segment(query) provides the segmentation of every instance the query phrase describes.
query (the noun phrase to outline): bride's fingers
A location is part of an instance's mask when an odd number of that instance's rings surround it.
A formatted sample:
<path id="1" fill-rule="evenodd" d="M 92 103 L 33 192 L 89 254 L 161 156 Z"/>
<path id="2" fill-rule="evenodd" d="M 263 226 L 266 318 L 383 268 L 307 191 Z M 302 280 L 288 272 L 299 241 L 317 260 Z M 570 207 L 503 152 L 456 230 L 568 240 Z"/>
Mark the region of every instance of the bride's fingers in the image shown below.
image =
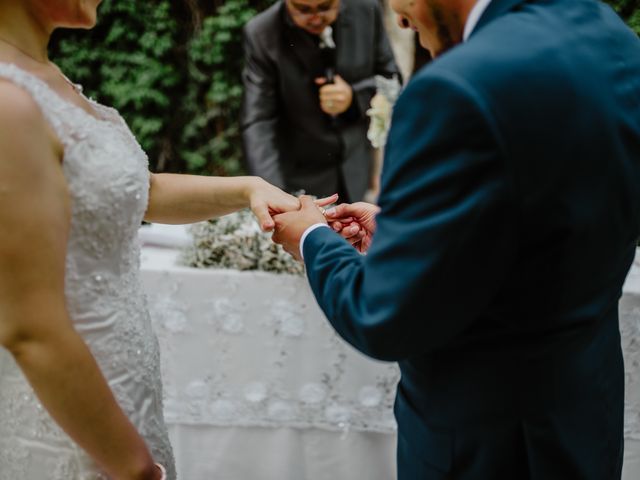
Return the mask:
<path id="1" fill-rule="evenodd" d="M 317 206 L 321 207 L 334 203 L 338 200 L 338 194 L 333 194 L 333 195 L 326 197 L 321 198 L 314 200 L 314 202 Z"/>
<path id="2" fill-rule="evenodd" d="M 257 204 L 252 206 L 252 210 L 258 221 L 262 230 L 266 232 L 270 231 L 274 228 L 275 224 L 269 212 L 269 207 L 265 204 Z"/>

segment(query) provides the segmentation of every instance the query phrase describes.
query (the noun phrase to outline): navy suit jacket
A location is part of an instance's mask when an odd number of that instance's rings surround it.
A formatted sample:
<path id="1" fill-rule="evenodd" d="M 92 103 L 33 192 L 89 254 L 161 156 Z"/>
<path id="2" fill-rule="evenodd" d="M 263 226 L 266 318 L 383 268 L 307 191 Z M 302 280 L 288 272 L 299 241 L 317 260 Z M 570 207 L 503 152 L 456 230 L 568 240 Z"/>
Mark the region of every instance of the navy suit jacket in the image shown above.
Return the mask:
<path id="1" fill-rule="evenodd" d="M 455 479 L 563 479 L 617 479 L 621 473 L 624 378 L 617 310 L 621 289 L 635 252 L 640 226 L 640 41 L 608 6 L 593 0 L 493 0 L 467 42 L 450 50 L 413 76 L 395 106 L 383 170 L 376 232 L 368 255 L 362 256 L 330 229 L 315 229 L 306 239 L 303 252 L 310 284 L 322 309 L 337 332 L 353 346 L 373 358 L 399 362 L 402 374 L 394 409 L 398 423 L 398 471 L 400 480 Z"/>

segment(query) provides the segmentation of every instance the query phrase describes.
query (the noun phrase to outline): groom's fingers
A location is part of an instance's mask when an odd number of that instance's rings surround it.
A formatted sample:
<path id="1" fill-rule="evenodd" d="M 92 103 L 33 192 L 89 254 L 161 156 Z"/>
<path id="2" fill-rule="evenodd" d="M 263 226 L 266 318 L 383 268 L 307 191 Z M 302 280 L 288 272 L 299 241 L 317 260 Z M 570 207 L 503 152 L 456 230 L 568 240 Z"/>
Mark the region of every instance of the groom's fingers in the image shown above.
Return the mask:
<path id="1" fill-rule="evenodd" d="M 347 237 L 352 237 L 358 235 L 361 231 L 360 227 L 356 224 L 352 224 L 343 229 L 343 235 Z"/>
<path id="2" fill-rule="evenodd" d="M 342 230 L 345 225 L 339 221 L 333 221 L 328 223 L 335 232 L 339 232 Z"/>
<path id="3" fill-rule="evenodd" d="M 346 217 L 350 217 L 353 216 L 351 206 L 351 204 L 342 203 L 325 211 L 325 217 L 336 220 L 340 219 L 341 220 Z"/>

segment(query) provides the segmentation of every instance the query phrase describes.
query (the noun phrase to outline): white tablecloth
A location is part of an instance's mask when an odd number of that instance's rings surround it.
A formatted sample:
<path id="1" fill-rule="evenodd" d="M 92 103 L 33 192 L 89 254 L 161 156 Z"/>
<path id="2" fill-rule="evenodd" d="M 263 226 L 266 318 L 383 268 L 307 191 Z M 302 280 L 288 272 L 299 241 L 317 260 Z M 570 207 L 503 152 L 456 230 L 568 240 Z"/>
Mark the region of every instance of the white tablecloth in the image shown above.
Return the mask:
<path id="1" fill-rule="evenodd" d="M 620 321 L 622 344 L 625 362 L 625 451 L 623 473 L 623 480 L 640 480 L 640 248 L 636 252 L 636 258 L 628 275 L 623 290 L 623 295 L 620 301 Z"/>
<path id="2" fill-rule="evenodd" d="M 229 479 L 240 480 L 391 480 L 395 478 L 395 424 L 392 409 L 399 372 L 396 364 L 375 361 L 365 357 L 336 336 L 315 302 L 305 278 L 300 276 L 228 270 L 197 269 L 174 266 L 176 251 L 146 247 L 142 254 L 142 275 L 155 328 L 160 341 L 165 392 L 165 411 L 181 480 Z"/>
<path id="3" fill-rule="evenodd" d="M 162 351 L 166 403 L 165 410 L 181 480 L 395 480 L 395 426 L 392 407 L 398 375 L 397 365 L 365 358 L 336 336 L 316 304 L 305 279 L 297 276 L 226 270 L 203 270 L 175 266 L 176 250 L 146 247 L 142 254 L 143 279 Z M 620 306 L 627 381 L 624 480 L 640 480 L 640 259 L 639 255 L 626 283 Z"/>

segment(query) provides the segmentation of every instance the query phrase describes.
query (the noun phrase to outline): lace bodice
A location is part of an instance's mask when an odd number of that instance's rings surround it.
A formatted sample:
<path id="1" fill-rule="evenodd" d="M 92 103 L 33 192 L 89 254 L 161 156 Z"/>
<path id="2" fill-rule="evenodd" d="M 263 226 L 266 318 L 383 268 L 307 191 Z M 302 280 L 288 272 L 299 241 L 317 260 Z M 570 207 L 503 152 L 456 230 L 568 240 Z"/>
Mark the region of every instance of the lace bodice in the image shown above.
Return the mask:
<path id="1" fill-rule="evenodd" d="M 169 478 L 175 478 L 173 458 L 163 417 L 159 351 L 139 281 L 139 249 L 137 233 L 147 205 L 149 184 L 148 159 L 117 111 L 90 100 L 95 116 L 63 99 L 38 78 L 12 65 L 0 63 L 0 78 L 8 79 L 31 94 L 64 146 L 63 170 L 72 202 L 72 215 L 66 262 L 65 292 L 69 312 L 76 328 L 88 345 L 122 408 L 146 440 L 156 460 L 168 466 Z M 42 407 L 11 356 L 0 350 L 0 480 L 90 480 L 106 478 L 83 451 L 77 447 L 53 421 Z"/>

